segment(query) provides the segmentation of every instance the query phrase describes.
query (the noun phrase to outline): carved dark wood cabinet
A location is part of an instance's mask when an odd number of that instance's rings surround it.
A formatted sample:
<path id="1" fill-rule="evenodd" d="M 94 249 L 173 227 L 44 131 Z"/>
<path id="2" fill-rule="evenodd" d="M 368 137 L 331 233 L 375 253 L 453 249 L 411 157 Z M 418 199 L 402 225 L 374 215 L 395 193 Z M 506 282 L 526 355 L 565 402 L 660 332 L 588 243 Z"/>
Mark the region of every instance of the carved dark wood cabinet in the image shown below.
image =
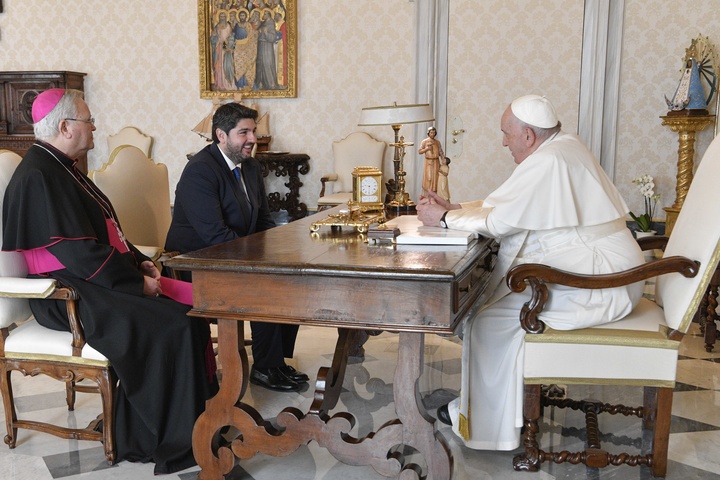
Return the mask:
<path id="1" fill-rule="evenodd" d="M 2 71 L 0 75 L 0 149 L 7 149 L 23 155 L 34 142 L 31 108 L 35 97 L 43 91 L 52 88 L 70 88 L 84 91 L 84 81 L 85 73 L 62 71 Z M 87 162 L 85 158 L 79 160 L 81 169 L 87 172 Z"/>
<path id="2" fill-rule="evenodd" d="M 272 212 L 286 210 L 293 221 L 307 216 L 307 205 L 299 201 L 300 195 L 300 188 L 303 184 L 298 175 L 306 175 L 309 171 L 309 156 L 305 154 L 257 152 L 256 157 L 263 167 L 263 176 L 267 177 L 272 170 L 276 177 L 288 177 L 288 182 L 284 184 L 290 190 L 283 195 L 279 192 L 268 192 L 269 207 Z"/>

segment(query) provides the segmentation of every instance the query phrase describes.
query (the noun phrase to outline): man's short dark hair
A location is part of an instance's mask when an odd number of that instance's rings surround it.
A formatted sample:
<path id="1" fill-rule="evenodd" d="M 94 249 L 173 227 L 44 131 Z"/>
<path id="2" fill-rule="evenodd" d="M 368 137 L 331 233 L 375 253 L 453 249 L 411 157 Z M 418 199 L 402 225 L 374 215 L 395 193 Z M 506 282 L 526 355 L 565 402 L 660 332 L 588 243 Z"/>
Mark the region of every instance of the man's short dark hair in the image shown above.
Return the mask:
<path id="1" fill-rule="evenodd" d="M 258 115 L 257 111 L 235 102 L 221 105 L 216 111 L 213 116 L 212 133 L 212 140 L 216 143 L 220 142 L 216 134 L 216 129 L 219 128 L 227 134 L 235 127 L 241 119 L 249 118 L 257 121 Z"/>

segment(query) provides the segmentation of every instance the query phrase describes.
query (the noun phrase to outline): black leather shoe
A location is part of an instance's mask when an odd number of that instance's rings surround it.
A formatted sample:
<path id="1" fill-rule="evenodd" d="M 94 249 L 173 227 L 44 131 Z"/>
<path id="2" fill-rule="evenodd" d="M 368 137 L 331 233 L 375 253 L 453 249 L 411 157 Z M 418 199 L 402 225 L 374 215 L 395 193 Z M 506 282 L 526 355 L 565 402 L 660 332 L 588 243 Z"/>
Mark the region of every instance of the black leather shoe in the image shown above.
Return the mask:
<path id="1" fill-rule="evenodd" d="M 279 368 L 270 368 L 261 370 L 256 368 L 253 366 L 251 370 L 250 379 L 251 383 L 274 391 L 291 392 L 298 391 L 301 387 L 301 385 L 284 375 Z"/>
<path id="2" fill-rule="evenodd" d="M 448 404 L 445 404 L 437 409 L 437 419 L 444 423 L 444 424 L 452 426 L 452 423 L 451 418 L 449 414 Z"/>
<path id="3" fill-rule="evenodd" d="M 288 364 L 278 368 L 284 375 L 297 383 L 301 383 L 308 382 L 309 378 L 307 374 L 297 370 Z"/>

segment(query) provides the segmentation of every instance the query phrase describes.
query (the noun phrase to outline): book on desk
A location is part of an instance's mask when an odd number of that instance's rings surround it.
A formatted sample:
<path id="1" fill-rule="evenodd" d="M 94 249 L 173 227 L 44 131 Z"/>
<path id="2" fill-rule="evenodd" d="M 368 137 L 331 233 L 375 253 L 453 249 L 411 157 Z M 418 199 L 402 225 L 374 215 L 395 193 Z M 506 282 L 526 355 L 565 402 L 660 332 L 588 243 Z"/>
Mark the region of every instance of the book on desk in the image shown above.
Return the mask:
<path id="1" fill-rule="evenodd" d="M 418 219 L 416 215 L 404 215 L 391 219 L 384 224 L 390 228 L 398 227 L 401 233 L 395 238 L 395 243 L 399 245 L 458 245 L 465 246 L 477 238 L 477 234 L 472 232 L 434 227 L 424 226 Z"/>

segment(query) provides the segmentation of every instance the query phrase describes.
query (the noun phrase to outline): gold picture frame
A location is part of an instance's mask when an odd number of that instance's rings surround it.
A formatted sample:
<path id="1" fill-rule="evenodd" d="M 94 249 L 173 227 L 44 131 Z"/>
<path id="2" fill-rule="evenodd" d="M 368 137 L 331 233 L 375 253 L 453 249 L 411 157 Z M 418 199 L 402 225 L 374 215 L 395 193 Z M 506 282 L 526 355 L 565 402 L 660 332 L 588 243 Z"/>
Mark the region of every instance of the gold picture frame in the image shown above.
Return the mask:
<path id="1" fill-rule="evenodd" d="M 292 98 L 297 96 L 297 9 L 296 0 L 198 0 L 200 88 L 201 98 L 235 98 L 239 94 L 244 98 Z"/>

